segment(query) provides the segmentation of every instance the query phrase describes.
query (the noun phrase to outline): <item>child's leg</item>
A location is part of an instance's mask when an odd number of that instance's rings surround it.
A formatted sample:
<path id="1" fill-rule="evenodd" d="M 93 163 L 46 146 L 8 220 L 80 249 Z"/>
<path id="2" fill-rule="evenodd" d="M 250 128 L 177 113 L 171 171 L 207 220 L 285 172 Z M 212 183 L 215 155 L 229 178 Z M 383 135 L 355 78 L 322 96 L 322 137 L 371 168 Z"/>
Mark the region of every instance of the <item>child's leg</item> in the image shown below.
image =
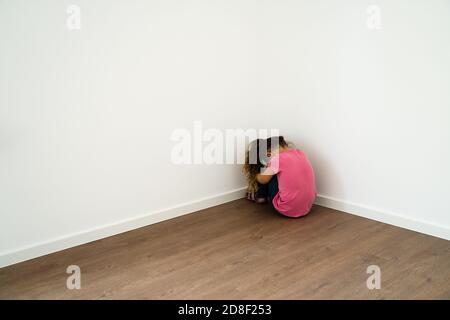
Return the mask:
<path id="1" fill-rule="evenodd" d="M 267 185 L 267 195 L 270 201 L 271 203 L 272 201 L 278 192 L 278 182 L 277 175 L 274 175 Z"/>
<path id="2" fill-rule="evenodd" d="M 259 184 L 258 182 L 258 189 L 255 196 L 256 200 L 259 199 L 265 199 L 267 198 L 269 193 L 269 189 L 267 184 Z"/>
<path id="3" fill-rule="evenodd" d="M 258 182 L 258 188 L 257 192 L 253 195 L 247 195 L 247 199 L 250 200 L 254 201 L 258 203 L 265 203 L 268 198 L 271 203 L 275 196 L 278 192 L 278 182 L 277 177 L 278 176 L 274 175 L 268 184 L 259 184 Z"/>

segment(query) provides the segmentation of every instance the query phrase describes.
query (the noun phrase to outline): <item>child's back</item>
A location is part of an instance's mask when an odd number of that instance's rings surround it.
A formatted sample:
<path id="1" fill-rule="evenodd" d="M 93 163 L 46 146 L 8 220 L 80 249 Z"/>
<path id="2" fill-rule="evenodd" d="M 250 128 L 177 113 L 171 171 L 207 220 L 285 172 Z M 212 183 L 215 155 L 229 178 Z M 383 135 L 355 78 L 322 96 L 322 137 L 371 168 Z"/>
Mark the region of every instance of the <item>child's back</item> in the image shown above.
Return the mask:
<path id="1" fill-rule="evenodd" d="M 310 210 L 316 198 L 316 190 L 314 172 L 312 167 L 307 157 L 303 151 L 296 149 L 288 149 L 272 157 L 268 166 L 273 172 L 277 174 L 278 184 L 278 192 L 272 201 L 275 209 L 286 216 L 295 217 L 299 217 L 307 214 Z"/>

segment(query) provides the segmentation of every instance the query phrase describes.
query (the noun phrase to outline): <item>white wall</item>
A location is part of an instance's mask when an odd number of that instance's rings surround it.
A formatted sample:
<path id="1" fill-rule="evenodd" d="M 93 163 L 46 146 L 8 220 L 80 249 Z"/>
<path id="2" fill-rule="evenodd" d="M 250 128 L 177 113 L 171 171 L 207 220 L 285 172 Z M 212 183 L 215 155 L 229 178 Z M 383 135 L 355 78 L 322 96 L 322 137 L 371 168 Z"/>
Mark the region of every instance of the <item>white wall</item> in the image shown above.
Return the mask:
<path id="1" fill-rule="evenodd" d="M 193 120 L 202 120 L 205 127 L 228 128 L 254 128 L 259 124 L 255 114 L 255 34 L 254 5 L 251 1 L 169 0 L 151 1 L 105 0 L 45 1 L 9 0 L 0 3 L 0 256 L 31 246 L 188 202 L 236 189 L 245 185 L 238 166 L 175 166 L 170 160 L 172 145 L 171 134 L 175 128 L 192 129 Z M 66 27 L 66 8 L 71 3 L 81 7 L 81 31 L 69 31 Z"/>
<path id="2" fill-rule="evenodd" d="M 170 136 L 175 127 L 191 128 L 194 120 L 202 120 L 205 127 L 230 128 L 277 128 L 308 152 L 317 172 L 319 193 L 345 203 L 354 203 L 441 228 L 444 238 L 450 227 L 450 172 L 448 168 L 450 139 L 450 6 L 448 1 L 362 1 L 358 0 L 272 1 L 213 0 L 107 1 L 10 0 L 0 4 L 0 256 L 83 232 L 198 199 L 243 187 L 239 166 L 175 166 L 170 161 Z M 82 30 L 69 32 L 66 27 L 66 7 L 73 2 L 82 8 Z M 382 10 L 382 30 L 376 31 L 366 29 L 366 7 L 376 3 Z"/>
<path id="3" fill-rule="evenodd" d="M 351 207 L 357 211 L 369 207 L 376 218 L 387 216 L 386 221 L 402 220 L 400 224 L 408 225 L 407 220 L 415 220 L 409 227 L 450 239 L 450 20 L 450 2 L 445 0 L 423 1 L 419 0 L 373 1 L 348 0 L 290 1 L 266 1 L 264 22 L 265 46 L 261 48 L 266 60 L 260 98 L 270 110 L 265 123 L 281 128 L 284 133 L 308 152 L 316 170 L 319 194 L 341 202 L 340 208 Z M 371 3 L 381 7 L 382 29 L 378 31 L 367 29 L 366 24 L 366 9 Z"/>

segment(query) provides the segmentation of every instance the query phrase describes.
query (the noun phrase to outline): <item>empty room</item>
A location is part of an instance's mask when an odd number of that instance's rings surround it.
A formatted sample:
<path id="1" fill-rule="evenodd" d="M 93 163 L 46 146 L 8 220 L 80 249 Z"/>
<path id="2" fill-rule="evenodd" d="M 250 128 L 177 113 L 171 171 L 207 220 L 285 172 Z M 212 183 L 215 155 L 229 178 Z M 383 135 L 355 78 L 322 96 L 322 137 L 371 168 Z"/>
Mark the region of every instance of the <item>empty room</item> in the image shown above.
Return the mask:
<path id="1" fill-rule="evenodd" d="M 129 0 L 1 0 L 0 9 L 0 300 L 169 300 L 185 307 L 176 310 L 180 314 L 211 312 L 206 301 L 227 300 L 244 303 L 242 308 L 226 304 L 221 315 L 270 314 L 278 301 L 331 300 L 450 300 L 450 1 L 446 0 L 316 0 Z M 178 302 L 204 300 L 205 310 Z M 267 301 L 253 306 L 244 304 L 249 301 Z"/>

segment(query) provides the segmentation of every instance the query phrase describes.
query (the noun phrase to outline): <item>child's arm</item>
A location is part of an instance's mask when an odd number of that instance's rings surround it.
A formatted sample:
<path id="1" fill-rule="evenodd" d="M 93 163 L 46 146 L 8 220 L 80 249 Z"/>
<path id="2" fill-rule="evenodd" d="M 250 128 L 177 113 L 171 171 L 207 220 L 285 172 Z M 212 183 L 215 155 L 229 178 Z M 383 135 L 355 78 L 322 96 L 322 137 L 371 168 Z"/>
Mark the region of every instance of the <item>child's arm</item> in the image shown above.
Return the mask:
<path id="1" fill-rule="evenodd" d="M 257 174 L 256 178 L 257 182 L 261 184 L 265 184 L 269 183 L 271 179 L 275 174 L 270 168 L 266 168 L 262 173 Z"/>

